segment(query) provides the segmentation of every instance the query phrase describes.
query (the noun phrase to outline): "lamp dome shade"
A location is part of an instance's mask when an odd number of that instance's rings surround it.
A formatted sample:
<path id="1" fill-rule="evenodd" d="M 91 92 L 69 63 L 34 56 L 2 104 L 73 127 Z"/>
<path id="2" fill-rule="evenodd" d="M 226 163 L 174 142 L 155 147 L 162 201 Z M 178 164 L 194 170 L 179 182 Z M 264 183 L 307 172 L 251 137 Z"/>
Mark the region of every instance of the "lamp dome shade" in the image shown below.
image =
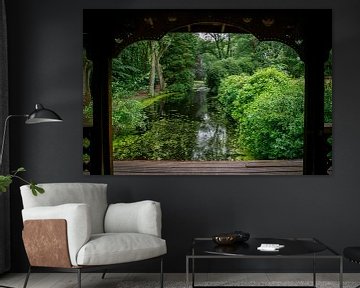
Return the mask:
<path id="1" fill-rule="evenodd" d="M 51 122 L 61 122 L 63 121 L 61 117 L 58 114 L 51 110 L 43 107 L 44 106 L 40 104 L 36 104 L 35 106 L 35 110 L 29 114 L 26 121 L 24 122 L 27 124 L 33 124 Z"/>

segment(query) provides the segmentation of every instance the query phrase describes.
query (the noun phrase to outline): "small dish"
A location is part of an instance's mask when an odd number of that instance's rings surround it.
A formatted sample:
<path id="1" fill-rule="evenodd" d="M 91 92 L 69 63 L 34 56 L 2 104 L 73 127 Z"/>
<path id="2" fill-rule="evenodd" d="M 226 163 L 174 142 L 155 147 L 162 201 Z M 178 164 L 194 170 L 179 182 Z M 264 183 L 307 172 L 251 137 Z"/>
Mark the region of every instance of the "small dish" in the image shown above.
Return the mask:
<path id="1" fill-rule="evenodd" d="M 223 233 L 225 234 L 221 234 L 213 236 L 212 239 L 216 244 L 221 245 L 230 245 L 234 244 L 237 240 L 237 236 L 236 234 L 228 233 Z"/>

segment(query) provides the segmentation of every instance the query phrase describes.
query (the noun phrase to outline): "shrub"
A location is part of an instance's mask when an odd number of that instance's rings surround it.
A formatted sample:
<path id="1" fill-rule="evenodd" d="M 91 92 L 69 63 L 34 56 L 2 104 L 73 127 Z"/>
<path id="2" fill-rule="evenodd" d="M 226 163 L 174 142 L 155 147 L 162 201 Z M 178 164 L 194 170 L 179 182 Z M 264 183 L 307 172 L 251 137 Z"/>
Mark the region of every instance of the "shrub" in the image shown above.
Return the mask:
<path id="1" fill-rule="evenodd" d="M 227 112 L 230 116 L 232 112 L 234 107 L 234 103 L 235 99 L 237 99 L 239 93 L 243 87 L 247 80 L 248 76 L 244 75 L 235 75 L 229 76 L 221 81 L 219 88 L 218 95 L 218 99 L 225 109 L 226 113 Z"/>
<path id="2" fill-rule="evenodd" d="M 116 138 L 113 142 L 113 155 L 116 160 L 191 160 L 193 149 L 196 139 L 196 133 L 198 125 L 198 122 L 185 119 L 162 119 L 152 123 L 151 128 L 141 135 L 129 135 Z"/>
<path id="3" fill-rule="evenodd" d="M 240 121 L 243 115 L 243 112 L 247 104 L 251 103 L 254 99 L 260 95 L 265 92 L 269 93 L 273 93 L 278 91 L 282 89 L 282 87 L 286 87 L 291 79 L 286 73 L 278 70 L 275 68 L 271 67 L 257 70 L 254 74 L 245 79 L 244 83 L 237 93 L 237 97 L 233 102 L 233 106 L 232 116 L 235 120 Z"/>
<path id="4" fill-rule="evenodd" d="M 116 138 L 113 142 L 113 156 L 115 160 L 124 160 L 141 159 L 141 136 L 137 135 L 124 135 L 126 136 L 121 136 Z"/>
<path id="5" fill-rule="evenodd" d="M 230 58 L 223 59 L 208 63 L 206 70 L 206 85 L 215 93 L 217 92 L 222 80 L 223 79 L 230 75 L 250 74 L 254 71 L 252 69 L 253 67 L 248 57 L 244 57 L 238 58 L 228 57 Z"/>
<path id="6" fill-rule="evenodd" d="M 269 91 L 265 91 L 253 99 L 255 100 L 247 105 L 243 112 L 243 116 L 240 123 L 240 144 L 250 155 L 256 159 L 289 159 L 302 158 L 303 150 L 303 117 L 304 113 L 303 104 L 303 85 L 302 81 L 290 81 L 287 85 L 283 85 Z"/>
<path id="7" fill-rule="evenodd" d="M 141 103 L 139 101 L 131 99 L 113 99 L 113 112 L 112 117 L 113 131 L 115 136 L 128 133 L 145 126 L 145 121 L 146 117 Z"/>

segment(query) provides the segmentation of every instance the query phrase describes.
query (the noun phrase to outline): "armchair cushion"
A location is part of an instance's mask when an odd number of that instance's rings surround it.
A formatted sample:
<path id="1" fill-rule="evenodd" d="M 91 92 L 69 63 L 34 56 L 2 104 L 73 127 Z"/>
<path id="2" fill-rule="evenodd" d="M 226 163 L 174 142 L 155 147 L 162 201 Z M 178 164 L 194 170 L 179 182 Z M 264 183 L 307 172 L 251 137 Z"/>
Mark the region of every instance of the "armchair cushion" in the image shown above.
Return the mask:
<path id="1" fill-rule="evenodd" d="M 91 231 L 91 223 L 89 209 L 88 205 L 84 204 L 73 204 L 67 204 L 47 207 L 49 206 L 28 208 L 22 210 L 23 221 L 29 220 L 50 219 L 65 219 L 67 224 L 67 233 L 68 245 L 71 263 L 73 265 L 77 265 L 76 256 L 80 248 L 90 239 Z"/>
<path id="2" fill-rule="evenodd" d="M 104 231 L 103 223 L 106 210 L 108 205 L 107 202 L 107 184 L 95 183 L 46 183 L 38 185 L 44 189 L 46 193 L 34 197 L 31 192 L 29 185 L 24 185 L 20 187 L 23 204 L 25 209 L 33 207 L 46 206 L 53 206 L 70 203 L 83 203 L 88 204 L 90 212 L 92 227 L 92 233 L 103 233 Z"/>
<path id="3" fill-rule="evenodd" d="M 160 256 L 166 253 L 166 241 L 155 236 L 137 233 L 105 233 L 92 235 L 90 239 L 80 250 L 77 257 L 77 265 L 104 265 L 122 263 L 143 260 L 155 257 Z"/>
<path id="4" fill-rule="evenodd" d="M 161 237 L 161 212 L 160 203 L 150 200 L 138 201 L 140 202 L 111 204 L 109 206 L 105 216 L 104 228 L 106 233 L 119 233 L 123 232 L 132 233 L 130 232 L 148 234 Z"/>

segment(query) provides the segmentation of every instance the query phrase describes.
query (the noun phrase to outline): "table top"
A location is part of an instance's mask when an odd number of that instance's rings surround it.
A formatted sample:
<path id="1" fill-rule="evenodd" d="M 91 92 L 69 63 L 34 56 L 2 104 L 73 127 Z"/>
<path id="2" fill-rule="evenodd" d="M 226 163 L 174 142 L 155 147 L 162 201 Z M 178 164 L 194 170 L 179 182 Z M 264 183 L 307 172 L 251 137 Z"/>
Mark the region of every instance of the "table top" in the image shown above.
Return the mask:
<path id="1" fill-rule="evenodd" d="M 219 245 L 213 242 L 211 238 L 195 238 L 193 241 L 192 250 L 191 252 L 192 256 L 206 256 L 206 255 L 214 257 L 226 256 L 249 257 L 265 257 L 281 256 L 285 257 L 288 256 L 295 257 L 307 256 L 314 257 L 312 256 L 335 257 L 341 257 L 337 252 L 315 238 L 251 238 L 245 242 L 228 245 Z M 261 251 L 257 249 L 262 244 L 279 244 L 284 246 L 276 251 Z"/>

